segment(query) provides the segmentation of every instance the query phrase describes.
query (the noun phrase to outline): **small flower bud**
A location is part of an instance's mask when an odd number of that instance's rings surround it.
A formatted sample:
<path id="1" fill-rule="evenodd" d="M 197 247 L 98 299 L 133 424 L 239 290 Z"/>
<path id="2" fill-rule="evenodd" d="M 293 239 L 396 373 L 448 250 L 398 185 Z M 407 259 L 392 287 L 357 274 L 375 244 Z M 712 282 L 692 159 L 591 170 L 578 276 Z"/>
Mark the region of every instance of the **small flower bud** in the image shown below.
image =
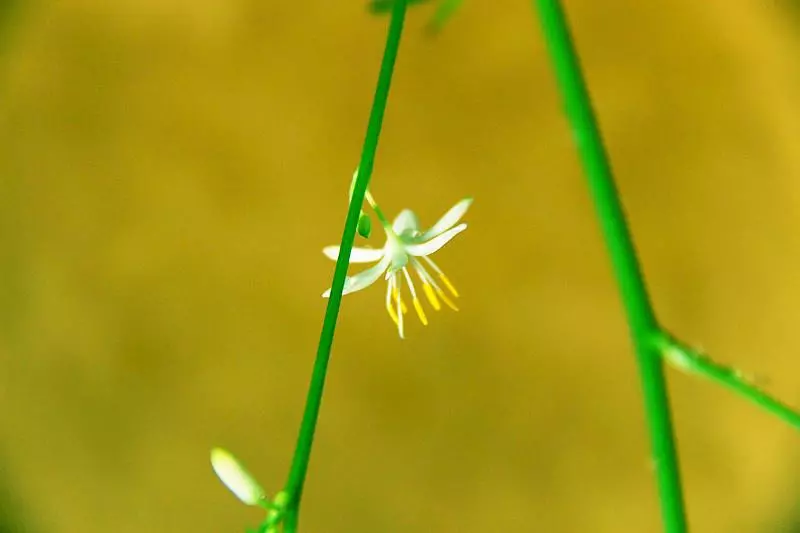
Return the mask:
<path id="1" fill-rule="evenodd" d="M 245 504 L 253 506 L 258 505 L 265 499 L 265 495 L 264 491 L 258 483 L 232 454 L 221 448 L 214 448 L 211 452 L 211 461 L 214 471 L 226 487 L 233 492 L 235 496 Z"/>
<path id="2" fill-rule="evenodd" d="M 369 238 L 371 231 L 371 220 L 369 216 L 362 210 L 360 214 L 358 222 L 357 229 L 358 234 L 365 238 Z"/>

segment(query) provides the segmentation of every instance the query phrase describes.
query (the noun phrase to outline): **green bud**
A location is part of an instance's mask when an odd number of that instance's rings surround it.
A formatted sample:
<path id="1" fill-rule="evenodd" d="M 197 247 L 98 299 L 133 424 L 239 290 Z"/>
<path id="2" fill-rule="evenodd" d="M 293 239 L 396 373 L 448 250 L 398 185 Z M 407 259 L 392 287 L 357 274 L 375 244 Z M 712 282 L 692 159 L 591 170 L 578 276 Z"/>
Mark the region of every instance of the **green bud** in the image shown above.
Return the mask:
<path id="1" fill-rule="evenodd" d="M 214 448 L 211 452 L 211 461 L 214 471 L 223 483 L 239 500 L 248 505 L 254 506 L 258 505 L 265 499 L 265 495 L 264 491 L 258 483 L 232 454 L 225 450 L 220 448 Z"/>
<path id="2" fill-rule="evenodd" d="M 283 519 L 289 500 L 288 492 L 281 491 L 276 494 L 273 500 L 267 504 L 267 515 L 263 527 L 265 528 L 264 533 L 278 533 L 279 529 L 279 525 Z"/>
<path id="3" fill-rule="evenodd" d="M 279 491 L 275 496 L 273 500 L 273 506 L 279 509 L 285 509 L 289 502 L 289 494 L 284 491 Z"/>
<path id="4" fill-rule="evenodd" d="M 369 238 L 371 231 L 371 220 L 369 216 L 362 210 L 360 214 L 358 222 L 357 229 L 358 234 L 365 238 Z"/>

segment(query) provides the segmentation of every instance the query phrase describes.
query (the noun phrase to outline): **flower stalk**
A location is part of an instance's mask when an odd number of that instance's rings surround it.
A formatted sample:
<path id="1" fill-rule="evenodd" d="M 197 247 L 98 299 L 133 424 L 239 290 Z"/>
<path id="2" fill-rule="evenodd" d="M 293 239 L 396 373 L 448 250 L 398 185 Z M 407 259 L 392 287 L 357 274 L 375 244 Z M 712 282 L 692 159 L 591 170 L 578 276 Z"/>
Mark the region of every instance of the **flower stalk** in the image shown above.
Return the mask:
<path id="1" fill-rule="evenodd" d="M 655 345 L 662 355 L 665 361 L 677 369 L 689 374 L 693 374 L 704 377 L 721 385 L 742 396 L 795 428 L 800 430 L 800 413 L 790 406 L 765 392 L 755 384 L 740 370 L 718 363 L 701 351 L 692 347 L 668 334 L 663 332 L 655 340 Z"/>
<path id="2" fill-rule="evenodd" d="M 285 489 L 289 497 L 283 526 L 286 533 L 297 533 L 299 510 L 324 389 L 325 380 L 351 252 L 363 202 L 372 172 L 403 28 L 406 11 L 406 0 L 397 0 L 392 7 L 386 43 L 370 114 L 358 172 L 341 240 L 341 252 L 335 266 L 330 297 L 327 305 L 305 407 L 294 454 Z"/>
<path id="3" fill-rule="evenodd" d="M 621 294 L 637 358 L 651 443 L 653 461 L 658 484 L 663 522 L 667 533 L 686 533 L 687 527 L 677 453 L 675 446 L 668 395 L 660 351 L 652 341 L 660 336 L 660 329 L 654 314 L 614 180 L 609 159 L 606 152 L 563 9 L 559 0 L 534 0 L 549 53 L 587 181 L 597 212 L 604 239 L 611 257 L 612 266 Z"/>

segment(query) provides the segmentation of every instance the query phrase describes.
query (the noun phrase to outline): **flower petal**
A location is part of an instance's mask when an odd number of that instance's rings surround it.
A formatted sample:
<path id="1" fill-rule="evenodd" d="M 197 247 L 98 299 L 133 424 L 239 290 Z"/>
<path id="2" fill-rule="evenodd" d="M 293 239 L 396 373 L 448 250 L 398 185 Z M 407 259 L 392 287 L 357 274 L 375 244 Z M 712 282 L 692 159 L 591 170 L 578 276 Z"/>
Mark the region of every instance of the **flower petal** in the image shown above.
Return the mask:
<path id="1" fill-rule="evenodd" d="M 393 231 L 398 235 L 409 232 L 411 233 L 415 233 L 419 231 L 419 222 L 415 213 L 408 209 L 403 209 L 394 220 L 392 226 Z"/>
<path id="2" fill-rule="evenodd" d="M 380 260 L 384 253 L 383 249 L 378 249 L 354 247 L 353 246 L 349 260 L 349 264 L 358 263 L 368 263 Z M 334 261 L 338 259 L 340 246 L 328 246 L 323 249 L 323 254 Z"/>
<path id="3" fill-rule="evenodd" d="M 411 244 L 406 247 L 406 251 L 413 256 L 426 256 L 436 252 L 459 233 L 466 229 L 467 224 L 463 223 L 434 237 L 426 242 L 422 242 L 418 244 Z"/>
<path id="4" fill-rule="evenodd" d="M 472 198 L 466 198 L 459 202 L 453 207 L 419 238 L 420 241 L 426 241 L 431 239 L 451 228 L 462 218 L 470 206 L 473 200 Z"/>
<path id="5" fill-rule="evenodd" d="M 357 274 L 346 278 L 344 286 L 343 295 L 358 291 L 367 287 L 377 281 L 390 264 L 391 257 L 385 256 L 375 265 Z M 331 289 L 327 289 L 322 296 L 327 299 L 330 295 Z"/>

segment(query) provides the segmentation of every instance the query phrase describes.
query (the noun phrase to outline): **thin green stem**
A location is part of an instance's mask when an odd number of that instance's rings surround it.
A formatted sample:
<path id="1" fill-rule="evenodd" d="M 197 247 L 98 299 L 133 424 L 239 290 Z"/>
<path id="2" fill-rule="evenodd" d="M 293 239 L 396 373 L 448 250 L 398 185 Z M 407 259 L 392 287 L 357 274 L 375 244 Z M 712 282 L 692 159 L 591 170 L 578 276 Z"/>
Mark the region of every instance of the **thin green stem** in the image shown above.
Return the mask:
<path id="1" fill-rule="evenodd" d="M 393 73 L 403 28 L 406 9 L 406 0 L 397 0 L 393 5 L 385 49 L 381 65 L 359 166 L 359 171 L 346 219 L 339 253 L 334 272 L 331 291 L 326 310 L 302 421 L 293 459 L 285 489 L 290 498 L 283 529 L 288 533 L 296 533 L 299 509 L 322 399 L 326 375 L 351 252 L 355 237 L 360 212 L 372 172 Z"/>
<path id="2" fill-rule="evenodd" d="M 718 383 L 737 393 L 796 428 L 800 430 L 800 412 L 768 394 L 755 385 L 746 375 L 739 370 L 716 362 L 700 351 L 691 347 L 669 335 L 665 333 L 656 339 L 655 345 L 667 362 L 683 372 L 700 375 Z"/>
<path id="3" fill-rule="evenodd" d="M 660 331 L 649 300 L 644 281 L 604 146 L 563 9 L 558 0 L 534 0 L 559 86 L 592 197 L 624 305 L 637 358 L 652 449 L 652 455 L 658 483 L 663 522 L 667 533 L 684 533 L 687 529 L 681 483 L 666 386 L 661 358 L 652 341 Z"/>
<path id="4" fill-rule="evenodd" d="M 366 191 L 366 199 L 370 206 L 372 208 L 383 227 L 387 228 L 392 226 L 388 219 L 384 214 L 378 204 L 377 204 L 369 191 Z"/>

